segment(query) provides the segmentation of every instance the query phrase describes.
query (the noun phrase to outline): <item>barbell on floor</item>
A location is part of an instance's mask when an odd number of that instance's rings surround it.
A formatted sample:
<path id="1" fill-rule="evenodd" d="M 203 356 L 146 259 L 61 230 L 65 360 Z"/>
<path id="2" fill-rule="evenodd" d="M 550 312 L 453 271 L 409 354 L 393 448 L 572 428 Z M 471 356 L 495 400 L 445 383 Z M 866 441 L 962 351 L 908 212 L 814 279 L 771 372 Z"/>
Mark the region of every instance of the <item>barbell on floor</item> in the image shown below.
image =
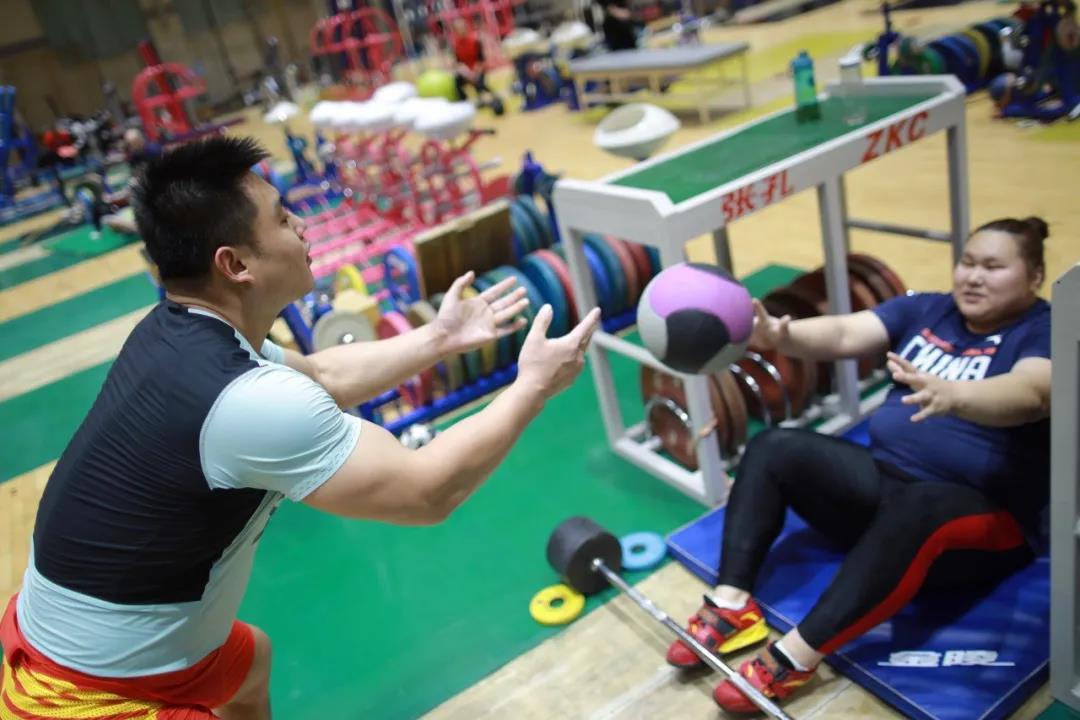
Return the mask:
<path id="1" fill-rule="evenodd" d="M 725 674 L 730 681 L 767 715 L 780 720 L 791 720 L 790 716 L 712 652 L 701 644 L 644 595 L 624 581 L 618 573 L 622 566 L 622 548 L 619 540 L 588 517 L 575 516 L 563 521 L 552 533 L 547 544 L 546 553 L 549 563 L 568 585 L 584 595 L 594 594 L 602 590 L 609 583 L 627 595 L 656 620 L 672 631 L 711 667 Z"/>

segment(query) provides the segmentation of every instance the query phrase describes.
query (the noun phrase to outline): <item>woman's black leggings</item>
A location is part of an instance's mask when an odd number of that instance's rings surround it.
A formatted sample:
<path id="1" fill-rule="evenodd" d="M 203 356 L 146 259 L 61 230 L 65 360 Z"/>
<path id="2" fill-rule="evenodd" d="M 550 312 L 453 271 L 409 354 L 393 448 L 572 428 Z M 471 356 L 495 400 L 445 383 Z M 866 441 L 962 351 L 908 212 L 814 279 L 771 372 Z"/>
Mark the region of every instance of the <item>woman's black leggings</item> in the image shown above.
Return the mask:
<path id="1" fill-rule="evenodd" d="M 782 529 L 788 506 L 817 531 L 850 549 L 834 580 L 798 628 L 803 639 L 819 652 L 828 654 L 877 625 L 903 608 L 924 584 L 931 587 L 960 587 L 997 581 L 1033 559 L 1015 517 L 998 507 L 977 490 L 967 486 L 914 480 L 883 464 L 876 463 L 867 447 L 807 430 L 773 429 L 756 435 L 745 453 L 727 508 L 718 583 L 750 592 L 768 551 Z"/>

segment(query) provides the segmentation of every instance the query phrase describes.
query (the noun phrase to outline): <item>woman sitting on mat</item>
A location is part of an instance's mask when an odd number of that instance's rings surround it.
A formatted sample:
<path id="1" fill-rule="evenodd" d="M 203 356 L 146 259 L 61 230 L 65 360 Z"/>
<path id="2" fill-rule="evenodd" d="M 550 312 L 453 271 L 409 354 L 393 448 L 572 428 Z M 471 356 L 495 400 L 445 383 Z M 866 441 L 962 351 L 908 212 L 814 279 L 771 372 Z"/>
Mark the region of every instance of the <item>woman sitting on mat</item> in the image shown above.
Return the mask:
<path id="1" fill-rule="evenodd" d="M 996 219 L 971 234 L 955 271 L 952 293 L 918 293 L 892 299 L 869 311 L 799 320 L 770 317 L 759 302 L 751 343 L 802 358 L 824 360 L 877 354 L 891 348 L 887 364 L 895 384 L 881 407 L 870 418 L 870 447 L 806 430 L 772 429 L 755 436 L 742 460 L 726 514 L 718 585 L 689 623 L 692 636 L 717 653 L 731 652 L 765 639 L 769 633 L 751 591 L 769 548 L 779 535 L 789 506 L 810 525 L 849 550 L 829 588 L 797 627 L 741 666 L 740 673 L 767 696 L 783 700 L 809 681 L 821 659 L 901 610 L 922 586 L 945 588 L 995 582 L 1031 561 L 1041 544 L 1042 518 L 1049 499 L 1049 417 L 1051 382 L 1050 305 L 1035 295 L 1044 279 L 1044 220 Z M 756 707 L 727 680 L 714 691 L 715 702 L 728 711 L 756 711 Z M 669 648 L 668 661 L 680 668 L 704 664 L 687 646 L 678 641 Z"/>

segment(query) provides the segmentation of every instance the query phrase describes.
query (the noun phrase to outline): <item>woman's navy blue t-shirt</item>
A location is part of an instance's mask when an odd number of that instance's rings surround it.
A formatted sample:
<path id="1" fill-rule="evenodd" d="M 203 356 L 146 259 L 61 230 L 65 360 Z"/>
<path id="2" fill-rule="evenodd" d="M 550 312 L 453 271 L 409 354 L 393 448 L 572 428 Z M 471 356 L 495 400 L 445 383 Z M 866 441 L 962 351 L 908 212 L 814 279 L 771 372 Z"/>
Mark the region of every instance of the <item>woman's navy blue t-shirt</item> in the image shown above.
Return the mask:
<path id="1" fill-rule="evenodd" d="M 1039 533 L 1040 516 L 1049 500 L 1049 419 L 1006 428 L 983 426 L 951 415 L 932 417 L 916 423 L 909 420 L 919 406 L 901 404 L 901 399 L 913 391 L 906 385 L 896 384 L 870 420 L 871 449 L 875 457 L 920 480 L 966 484 L 976 488 L 1015 515 L 1030 537 Z M 1041 299 L 1012 324 L 991 334 L 970 333 L 951 294 L 917 293 L 892 299 L 873 309 L 887 328 L 892 349 L 920 370 L 949 380 L 976 381 L 1008 373 L 1019 360 L 1028 357 L 1051 358 L 1051 306 Z"/>

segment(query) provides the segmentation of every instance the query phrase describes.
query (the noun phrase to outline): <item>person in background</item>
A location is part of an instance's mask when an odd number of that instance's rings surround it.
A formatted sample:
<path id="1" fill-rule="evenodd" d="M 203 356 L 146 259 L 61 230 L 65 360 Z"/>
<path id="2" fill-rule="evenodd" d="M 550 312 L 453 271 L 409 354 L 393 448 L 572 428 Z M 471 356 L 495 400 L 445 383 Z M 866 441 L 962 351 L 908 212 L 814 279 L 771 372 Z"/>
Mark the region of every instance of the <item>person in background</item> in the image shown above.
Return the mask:
<path id="1" fill-rule="evenodd" d="M 603 12 L 602 28 L 604 35 L 605 44 L 610 51 L 637 49 L 637 29 L 631 13 L 628 0 L 598 0 Z"/>
<path id="2" fill-rule="evenodd" d="M 501 101 L 486 83 L 485 58 L 482 39 L 477 31 L 463 17 L 459 16 L 452 21 L 450 41 L 455 61 L 455 83 L 458 95 L 463 100 L 468 98 L 467 88 L 471 86 L 476 92 L 478 101 L 491 103 L 493 107 L 501 107 Z M 485 101 L 485 94 L 491 99 Z"/>

